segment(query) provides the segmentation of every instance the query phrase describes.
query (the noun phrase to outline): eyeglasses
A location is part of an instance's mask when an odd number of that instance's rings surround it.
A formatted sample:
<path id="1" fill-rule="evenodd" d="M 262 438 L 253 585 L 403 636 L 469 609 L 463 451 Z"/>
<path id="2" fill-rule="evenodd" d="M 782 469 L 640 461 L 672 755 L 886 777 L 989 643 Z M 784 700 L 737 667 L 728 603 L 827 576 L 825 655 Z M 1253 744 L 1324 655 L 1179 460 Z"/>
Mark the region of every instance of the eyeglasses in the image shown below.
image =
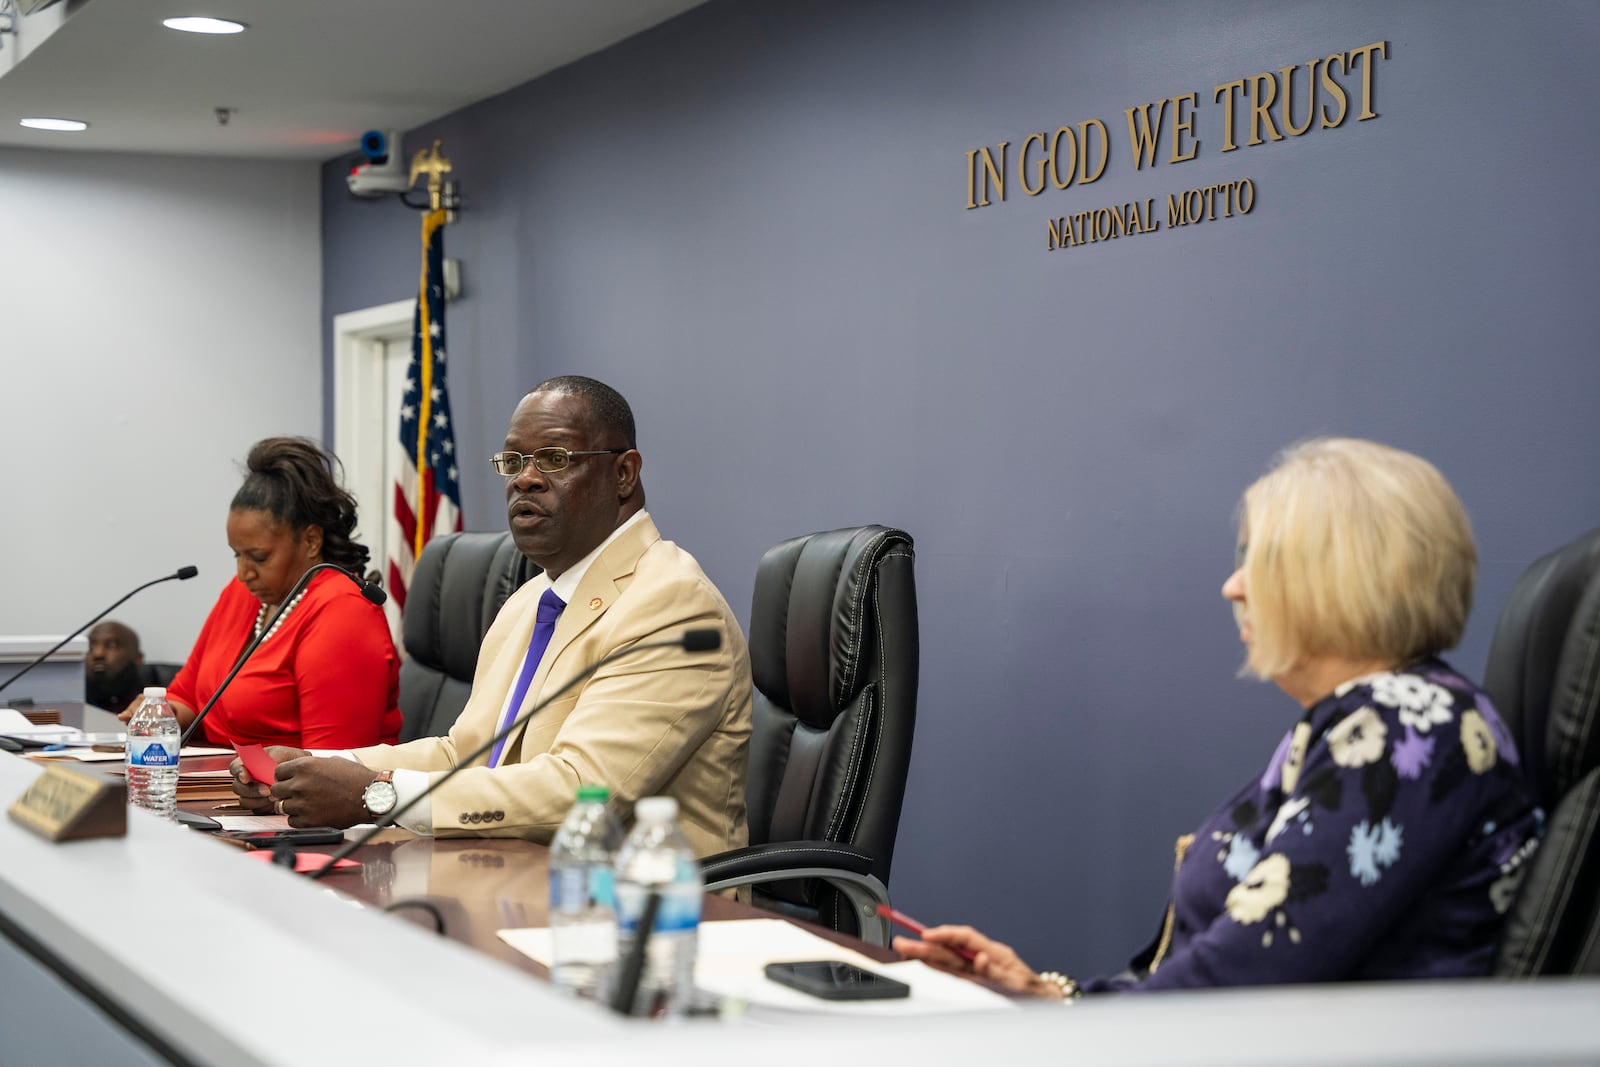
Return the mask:
<path id="1" fill-rule="evenodd" d="M 544 473 L 555 473 L 566 469 L 575 457 L 626 453 L 627 449 L 583 450 L 571 450 L 558 446 L 538 449 L 533 454 L 524 454 L 513 451 L 498 452 L 490 457 L 491 464 L 496 472 L 508 478 L 516 478 L 530 462 L 535 470 Z"/>

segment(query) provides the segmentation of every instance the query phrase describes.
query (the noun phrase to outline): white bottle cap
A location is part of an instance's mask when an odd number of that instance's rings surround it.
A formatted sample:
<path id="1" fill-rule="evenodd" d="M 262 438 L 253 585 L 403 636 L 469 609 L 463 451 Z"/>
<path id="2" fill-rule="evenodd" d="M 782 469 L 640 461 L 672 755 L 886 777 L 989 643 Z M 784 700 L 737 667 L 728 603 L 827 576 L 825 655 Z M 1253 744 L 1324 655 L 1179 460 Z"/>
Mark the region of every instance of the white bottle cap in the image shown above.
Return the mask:
<path id="1" fill-rule="evenodd" d="M 146 699 L 159 699 L 164 700 L 166 697 L 166 688 L 159 686 L 151 686 L 144 689 L 143 694 Z"/>
<path id="2" fill-rule="evenodd" d="M 678 813 L 678 802 L 674 797 L 666 796 L 640 798 L 635 807 L 635 814 L 638 821 L 657 823 L 673 821 Z"/>

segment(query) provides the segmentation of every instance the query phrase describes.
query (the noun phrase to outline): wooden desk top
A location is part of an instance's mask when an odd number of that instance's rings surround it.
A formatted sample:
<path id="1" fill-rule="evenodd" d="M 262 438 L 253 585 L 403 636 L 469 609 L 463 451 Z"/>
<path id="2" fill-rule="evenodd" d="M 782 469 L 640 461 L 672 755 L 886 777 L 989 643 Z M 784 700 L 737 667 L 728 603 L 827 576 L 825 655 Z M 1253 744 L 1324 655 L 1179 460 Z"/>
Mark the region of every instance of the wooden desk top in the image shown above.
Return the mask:
<path id="1" fill-rule="evenodd" d="M 498 929 L 547 926 L 549 873 L 547 846 L 516 838 L 429 838 L 390 828 L 352 854 L 361 869 L 329 872 L 320 885 L 368 905 L 387 910 L 426 929 L 434 930 L 434 919 L 425 907 L 405 907 L 405 902 L 426 904 L 436 910 L 445 927 L 443 935 L 539 978 L 548 978 L 548 969 L 506 945 L 495 935 Z M 773 913 L 713 894 L 706 894 L 703 921 L 774 917 Z M 809 923 L 797 923 L 816 934 L 884 963 L 901 959 L 899 954 Z M 228 766 L 229 757 L 185 758 L 182 769 L 205 770 Z M 186 810 L 215 817 L 214 802 L 198 801 L 180 805 Z M 300 849 L 328 854 L 339 846 L 311 846 Z"/>
<path id="2" fill-rule="evenodd" d="M 506 964 L 545 980 L 548 969 L 506 945 L 495 934 L 501 928 L 547 926 L 548 892 L 548 847 L 515 838 L 429 838 L 392 828 L 351 856 L 363 866 L 358 870 L 329 873 L 320 884 L 377 909 L 394 909 L 393 914 L 431 931 L 435 920 L 424 907 L 405 907 L 401 902 L 422 902 L 436 909 L 445 927 L 444 935 Z M 92 732 L 120 732 L 125 728 L 112 713 L 89 705 L 57 701 L 48 706 L 61 711 L 62 723 Z M 708 893 L 703 912 L 704 921 L 773 917 L 773 913 Z M 811 924 L 799 923 L 810 931 L 884 963 L 900 959 L 899 954 Z M 206 770 L 227 767 L 230 756 L 185 758 L 182 770 Z M 197 801 L 180 805 L 186 810 L 215 817 L 214 801 Z M 335 845 L 303 849 L 331 854 Z"/>
<path id="3" fill-rule="evenodd" d="M 362 865 L 360 869 L 327 874 L 321 885 L 378 909 L 394 908 L 394 914 L 431 931 L 435 923 L 426 908 L 399 906 L 403 902 L 422 902 L 436 909 L 445 926 L 445 936 L 543 980 L 548 969 L 506 945 L 495 934 L 501 928 L 547 926 L 548 890 L 548 847 L 514 838 L 429 838 L 392 828 L 351 856 Z M 113 713 L 81 703 L 53 702 L 47 707 L 60 710 L 63 724 L 94 732 L 121 732 L 124 728 Z M 773 917 L 772 913 L 708 893 L 703 914 L 705 921 Z M 799 923 L 812 932 L 884 963 L 902 958 L 898 954 L 815 925 Z M 227 767 L 230 756 L 185 758 L 183 770 L 206 770 Z M 197 801 L 180 805 L 186 810 L 215 817 L 214 801 Z M 303 849 L 331 854 L 335 845 Z"/>

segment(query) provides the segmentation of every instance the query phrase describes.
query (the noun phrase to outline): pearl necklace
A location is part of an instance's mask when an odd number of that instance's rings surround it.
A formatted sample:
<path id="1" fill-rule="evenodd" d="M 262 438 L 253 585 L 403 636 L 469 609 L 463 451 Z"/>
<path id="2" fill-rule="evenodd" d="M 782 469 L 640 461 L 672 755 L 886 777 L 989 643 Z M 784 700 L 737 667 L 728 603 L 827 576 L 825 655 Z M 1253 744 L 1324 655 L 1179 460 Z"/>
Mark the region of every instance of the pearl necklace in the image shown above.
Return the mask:
<path id="1" fill-rule="evenodd" d="M 304 596 L 309 586 L 304 588 L 277 613 L 264 637 L 260 637 L 260 643 L 264 643 L 274 635 L 281 625 Z M 259 610 L 253 633 L 260 635 L 268 613 L 268 606 L 263 604 Z"/>

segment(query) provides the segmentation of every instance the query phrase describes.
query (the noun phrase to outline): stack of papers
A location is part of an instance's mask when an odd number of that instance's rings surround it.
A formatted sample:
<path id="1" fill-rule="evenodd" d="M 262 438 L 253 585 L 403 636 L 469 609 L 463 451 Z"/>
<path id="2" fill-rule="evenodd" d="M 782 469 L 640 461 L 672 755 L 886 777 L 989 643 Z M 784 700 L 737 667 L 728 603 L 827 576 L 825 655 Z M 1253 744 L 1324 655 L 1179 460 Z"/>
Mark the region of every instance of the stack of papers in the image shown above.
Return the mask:
<path id="1" fill-rule="evenodd" d="M 180 773 L 177 791 L 177 799 L 179 803 L 194 801 L 236 800 L 231 784 L 232 776 L 228 769 L 224 768 L 219 770 Z"/>
<path id="2" fill-rule="evenodd" d="M 976 983 L 935 970 L 916 960 L 884 965 L 781 919 L 757 919 L 701 923 L 695 976 L 696 986 L 717 996 L 759 1006 L 808 1013 L 822 1012 L 849 1015 L 918 1015 L 964 1011 L 1017 1009 L 1017 1003 Z M 778 984 L 764 976 L 766 963 L 824 959 L 851 963 L 911 985 L 911 996 L 899 1000 L 828 1001 Z M 512 948 L 549 967 L 552 957 L 548 927 L 498 930 L 497 935 Z"/>
<path id="3" fill-rule="evenodd" d="M 230 772 L 224 768 L 210 771 L 180 771 L 176 798 L 179 803 L 194 801 L 229 801 L 238 799 L 232 789 Z M 121 776 L 126 774 L 126 766 L 119 766 L 115 768 L 107 768 L 106 772 Z"/>
<path id="4" fill-rule="evenodd" d="M 37 760 L 73 760 L 81 762 L 122 762 L 125 758 L 125 751 L 120 747 L 114 750 L 102 750 L 98 748 L 80 747 L 84 743 L 68 741 L 64 743 L 67 747 L 57 750 L 42 750 L 29 753 L 30 758 Z M 181 751 L 181 758 L 207 756 L 228 755 L 232 753 L 232 749 L 203 746 L 186 746 Z M 125 738 L 119 736 L 116 745 L 121 746 Z M 106 735 L 86 735 L 87 739 Z M 90 741 L 89 743 L 100 745 L 100 741 Z"/>

